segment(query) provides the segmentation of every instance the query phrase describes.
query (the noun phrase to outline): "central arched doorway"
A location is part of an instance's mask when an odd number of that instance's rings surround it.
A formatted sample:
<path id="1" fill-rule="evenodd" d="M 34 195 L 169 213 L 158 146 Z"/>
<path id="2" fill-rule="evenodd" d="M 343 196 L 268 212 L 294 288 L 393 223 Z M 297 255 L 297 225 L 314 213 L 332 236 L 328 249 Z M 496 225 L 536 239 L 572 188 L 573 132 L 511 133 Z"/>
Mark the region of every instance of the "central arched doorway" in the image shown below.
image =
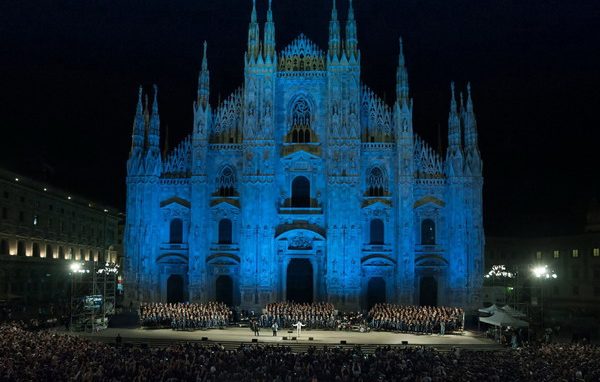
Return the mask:
<path id="1" fill-rule="evenodd" d="M 231 277 L 227 275 L 220 275 L 216 280 L 216 299 L 218 302 L 222 302 L 229 306 L 233 306 L 233 281 Z"/>
<path id="2" fill-rule="evenodd" d="M 437 306 L 437 292 L 438 287 L 437 280 L 432 276 L 422 276 L 420 279 L 419 298 L 419 302 L 421 306 Z"/>
<path id="3" fill-rule="evenodd" d="M 287 272 L 286 295 L 286 299 L 289 301 L 313 303 L 313 282 L 314 278 L 313 273 L 313 268 L 309 259 L 291 259 L 288 265 Z"/>
<path id="4" fill-rule="evenodd" d="M 167 283 L 167 302 L 171 303 L 175 303 L 184 302 L 184 281 L 182 276 L 173 274 L 168 278 Z"/>
<path id="5" fill-rule="evenodd" d="M 375 304 L 380 303 L 386 303 L 386 285 L 385 280 L 381 277 L 373 277 L 369 279 L 367 290 L 367 309 L 370 310 Z"/>

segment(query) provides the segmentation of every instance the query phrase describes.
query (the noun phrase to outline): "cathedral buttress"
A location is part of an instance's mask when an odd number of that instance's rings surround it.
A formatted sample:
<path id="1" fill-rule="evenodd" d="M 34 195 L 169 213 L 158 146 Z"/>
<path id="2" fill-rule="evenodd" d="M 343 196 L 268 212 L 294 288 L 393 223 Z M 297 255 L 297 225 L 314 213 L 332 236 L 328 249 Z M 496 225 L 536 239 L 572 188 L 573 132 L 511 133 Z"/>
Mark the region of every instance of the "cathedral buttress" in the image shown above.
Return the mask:
<path id="1" fill-rule="evenodd" d="M 209 298 L 205 287 L 207 279 L 206 268 L 206 259 L 209 249 L 209 233 L 207 228 L 210 224 L 207 201 L 210 193 L 208 189 L 208 171 L 207 167 L 209 138 L 212 116 L 210 101 L 210 75 L 208 67 L 207 46 L 206 40 L 203 45 L 203 52 L 201 68 L 198 83 L 197 98 L 193 105 L 194 121 L 192 135 L 192 147 L 191 182 L 190 225 L 188 239 L 189 246 L 188 263 L 188 276 L 190 301 L 199 302 L 205 302 Z"/>
<path id="2" fill-rule="evenodd" d="M 275 227 L 277 220 L 276 200 L 278 195 L 274 186 L 275 156 L 275 124 L 274 105 L 277 58 L 275 52 L 275 24 L 272 17 L 271 3 L 270 1 L 265 26 L 264 42 L 261 47 L 257 45 L 259 30 L 254 3 L 248 35 L 248 46 L 245 65 L 244 105 L 242 158 L 241 201 L 241 234 L 243 239 L 240 245 L 242 277 L 240 281 L 241 297 L 242 303 L 248 306 L 263 306 L 276 297 L 274 293 L 276 281 L 274 267 L 276 263 L 274 243 Z"/>
<path id="3" fill-rule="evenodd" d="M 415 274 L 414 206 L 414 143 L 412 113 L 413 108 L 412 101 L 409 97 L 409 87 L 407 70 L 404 56 L 402 38 L 399 42 L 399 58 L 396 79 L 396 101 L 394 107 L 394 115 L 396 136 L 397 166 L 398 181 L 397 186 L 397 219 L 398 223 L 396 232 L 397 238 L 397 261 L 400 266 L 397 275 L 398 298 L 401 303 L 408 304 L 413 303 Z"/>
<path id="4" fill-rule="evenodd" d="M 330 301 L 341 307 L 356 306 L 360 300 L 361 278 L 361 228 L 359 223 L 361 215 L 361 201 L 360 178 L 362 172 L 360 160 L 361 156 L 360 125 L 360 52 L 357 47 L 356 28 L 352 7 L 349 7 L 348 24 L 346 31 L 350 50 L 345 52 L 340 46 L 339 23 L 337 19 L 337 11 L 334 0 L 330 24 L 329 49 L 327 64 L 328 98 L 327 161 L 327 212 L 326 218 L 328 235 L 327 248 L 327 289 Z"/>

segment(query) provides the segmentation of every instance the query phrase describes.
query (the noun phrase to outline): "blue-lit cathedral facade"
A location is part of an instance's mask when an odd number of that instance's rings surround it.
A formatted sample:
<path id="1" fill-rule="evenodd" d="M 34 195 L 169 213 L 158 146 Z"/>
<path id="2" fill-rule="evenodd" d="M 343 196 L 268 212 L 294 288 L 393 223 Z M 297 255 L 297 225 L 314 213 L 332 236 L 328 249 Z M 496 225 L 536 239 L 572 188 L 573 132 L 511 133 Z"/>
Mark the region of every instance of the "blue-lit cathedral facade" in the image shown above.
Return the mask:
<path id="1" fill-rule="evenodd" d="M 281 50 L 276 50 L 275 29 L 270 3 L 262 35 L 254 6 L 249 26 L 243 84 L 216 108 L 209 104 L 209 69 L 205 43 L 190 135 L 165 156 L 159 148 L 160 123 L 156 92 L 149 103 L 140 90 L 127 169 L 127 214 L 125 232 L 125 284 L 127 297 L 135 301 L 217 301 L 248 308 L 259 307 L 276 300 L 329 301 L 341 309 L 365 308 L 379 301 L 407 304 L 474 306 L 479 299 L 482 277 L 484 238 L 482 222 L 482 168 L 470 87 L 464 97 L 451 91 L 447 148 L 444 158 L 413 132 L 413 109 L 401 40 L 396 79 L 396 98 L 389 106 L 360 81 L 361 58 L 351 2 L 345 26 L 340 25 L 334 1 L 329 28 L 328 50 L 323 51 L 302 34 Z"/>

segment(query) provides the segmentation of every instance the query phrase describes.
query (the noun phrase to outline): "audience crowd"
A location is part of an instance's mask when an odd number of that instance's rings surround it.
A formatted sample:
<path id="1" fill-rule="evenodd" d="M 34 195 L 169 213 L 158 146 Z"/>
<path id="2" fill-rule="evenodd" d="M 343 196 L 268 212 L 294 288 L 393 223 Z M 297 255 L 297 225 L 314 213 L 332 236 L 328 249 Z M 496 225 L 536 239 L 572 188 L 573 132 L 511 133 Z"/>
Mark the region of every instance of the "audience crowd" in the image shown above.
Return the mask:
<path id="1" fill-rule="evenodd" d="M 231 310 L 224 303 L 218 302 L 208 302 L 207 304 L 185 303 L 141 303 L 139 313 L 142 326 L 148 328 L 171 328 L 175 330 L 189 330 L 215 328 L 226 327 L 231 318 L 232 314 Z"/>
<path id="2" fill-rule="evenodd" d="M 377 330 L 385 330 L 405 332 L 426 333 L 438 333 L 443 335 L 447 332 L 462 330 L 464 326 L 464 312 L 462 308 L 437 306 L 426 306 L 398 305 L 386 303 L 377 303 L 369 312 L 369 320 L 371 327 Z"/>
<path id="3" fill-rule="evenodd" d="M 61 335 L 49 330 L 28 331 L 14 324 L 0 325 L 0 381 L 135 381 L 271 381 L 284 382 L 307 381 L 467 381 L 600 381 L 600 348 L 596 346 L 551 344 L 504 351 L 459 351 L 439 352 L 431 348 L 406 348 L 378 347 L 373 354 L 364 354 L 359 347 L 343 349 L 336 347 L 318 349 L 311 347 L 306 352 L 295 353 L 287 346 L 243 346 L 235 350 L 226 350 L 219 345 L 175 344 L 168 347 L 143 349 L 129 346 L 113 346 L 70 335 Z"/>
<path id="4" fill-rule="evenodd" d="M 299 321 L 306 325 L 307 329 L 336 329 L 336 318 L 337 312 L 332 304 L 324 302 L 310 303 L 299 303 L 284 301 L 267 304 L 265 311 L 258 319 L 258 322 L 261 327 L 271 327 L 275 321 L 280 328 L 290 328 Z"/>

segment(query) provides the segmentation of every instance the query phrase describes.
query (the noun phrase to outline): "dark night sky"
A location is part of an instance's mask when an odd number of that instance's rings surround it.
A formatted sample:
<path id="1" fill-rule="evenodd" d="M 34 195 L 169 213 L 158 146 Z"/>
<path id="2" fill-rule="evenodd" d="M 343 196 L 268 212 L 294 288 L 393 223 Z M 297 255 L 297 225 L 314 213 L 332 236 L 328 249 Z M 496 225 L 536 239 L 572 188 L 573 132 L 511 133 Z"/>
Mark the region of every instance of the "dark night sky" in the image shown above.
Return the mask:
<path id="1" fill-rule="evenodd" d="M 600 2 L 596 0 L 487 0 L 355 0 L 363 81 L 391 104 L 394 93 L 398 35 L 404 37 L 411 89 L 415 104 L 415 130 L 436 148 L 438 124 L 445 140 L 450 80 L 455 80 L 461 89 L 468 79 L 472 82 L 484 167 L 484 212 L 487 234 L 548 234 L 581 230 L 590 198 L 600 193 L 598 146 L 600 142 Z M 196 89 L 202 41 L 208 40 L 212 105 L 242 84 L 243 60 L 251 2 L 238 0 L 101 1 L 97 0 L 3 0 L 0 5 L 0 128 L 2 132 L 0 165 L 97 200 L 124 208 L 125 163 L 128 153 L 138 85 L 158 84 L 162 126 L 169 125 L 170 142 L 177 142 L 191 131 L 192 103 Z M 326 49 L 331 0 L 273 0 L 278 48 L 283 47 L 301 32 Z M 267 0 L 258 0 L 259 21 L 264 22 Z M 346 19 L 347 0 L 337 0 L 341 18 Z"/>

